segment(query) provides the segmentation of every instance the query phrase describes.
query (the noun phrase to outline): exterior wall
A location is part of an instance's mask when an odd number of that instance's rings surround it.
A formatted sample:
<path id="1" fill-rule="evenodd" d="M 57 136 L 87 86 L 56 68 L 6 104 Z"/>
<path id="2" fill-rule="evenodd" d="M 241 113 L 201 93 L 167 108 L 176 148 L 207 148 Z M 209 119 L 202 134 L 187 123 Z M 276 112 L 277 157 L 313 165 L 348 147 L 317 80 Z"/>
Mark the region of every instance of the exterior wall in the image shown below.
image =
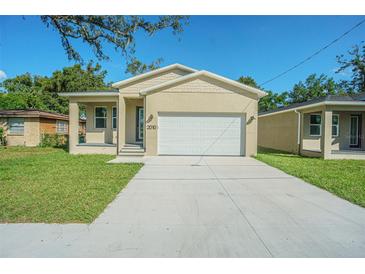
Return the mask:
<path id="1" fill-rule="evenodd" d="M 260 117 L 258 119 L 258 146 L 268 148 L 270 148 L 293 153 L 299 153 L 298 136 L 298 114 L 293 111 L 290 112 L 280 113 L 272 115 Z"/>
<path id="2" fill-rule="evenodd" d="M 322 113 L 320 112 L 313 112 L 311 113 L 304 113 L 303 116 L 303 134 L 302 145 L 302 149 L 314 152 L 320 152 L 321 150 L 321 136 L 310 136 L 310 115 L 313 114 L 317 114 L 322 115 Z M 322 119 L 322 124 L 323 122 L 323 117 Z M 323 129 L 322 132 L 323 134 Z"/>
<path id="3" fill-rule="evenodd" d="M 86 117 L 87 115 L 86 124 L 86 143 L 110 143 L 117 144 L 117 133 L 116 129 L 112 129 L 112 107 L 117 105 L 116 103 L 108 102 L 102 102 L 98 103 L 86 103 Z M 95 128 L 95 107 L 98 106 L 107 107 L 107 127 L 103 129 Z"/>
<path id="4" fill-rule="evenodd" d="M 155 155 L 158 153 L 157 149 L 158 139 L 158 112 L 182 112 L 205 113 L 232 113 L 246 115 L 246 136 L 242 136 L 245 141 L 245 148 L 246 156 L 254 156 L 257 152 L 257 96 L 250 93 L 243 94 L 231 86 L 207 79 L 202 77 L 164 90 L 147 95 L 145 101 L 145 117 L 153 116 L 153 118 L 147 126 L 145 138 L 146 155 Z"/>
<path id="5" fill-rule="evenodd" d="M 40 118 L 40 130 L 41 134 L 56 134 L 56 120 L 54 119 L 50 119 Z"/>
<path id="6" fill-rule="evenodd" d="M 6 133 L 7 137 L 7 145 L 10 146 L 35 146 L 39 145 L 40 141 L 39 120 L 39 118 L 24 118 L 24 135 L 17 135 L 9 134 L 9 132 Z"/>
<path id="7" fill-rule="evenodd" d="M 167 81 L 169 81 L 185 75 L 190 73 L 185 71 L 184 71 L 178 69 L 170 71 L 157 76 L 152 76 L 146 79 L 146 78 L 140 80 L 129 84 L 129 85 L 122 87 L 120 90 L 122 94 L 135 93 L 139 94 L 138 93 L 143 89 L 157 85 Z"/>
<path id="8" fill-rule="evenodd" d="M 145 106 L 144 105 L 143 99 L 127 99 L 126 104 L 126 120 L 125 125 L 126 139 L 126 143 L 135 143 L 136 141 L 136 117 L 137 113 L 136 112 L 137 106 L 141 107 Z"/>

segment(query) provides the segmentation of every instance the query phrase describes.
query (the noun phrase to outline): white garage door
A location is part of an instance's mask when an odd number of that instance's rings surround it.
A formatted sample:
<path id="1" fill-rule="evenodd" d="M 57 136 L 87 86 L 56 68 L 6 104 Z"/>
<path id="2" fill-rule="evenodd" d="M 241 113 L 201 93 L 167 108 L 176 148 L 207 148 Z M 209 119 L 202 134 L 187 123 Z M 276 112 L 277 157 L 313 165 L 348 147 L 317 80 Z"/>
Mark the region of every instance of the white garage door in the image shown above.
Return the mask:
<path id="1" fill-rule="evenodd" d="M 158 119 L 158 153 L 161 155 L 225 155 L 244 155 L 243 136 L 245 136 L 244 127 L 244 117 L 236 115 L 202 114 L 164 113 L 160 113 Z"/>

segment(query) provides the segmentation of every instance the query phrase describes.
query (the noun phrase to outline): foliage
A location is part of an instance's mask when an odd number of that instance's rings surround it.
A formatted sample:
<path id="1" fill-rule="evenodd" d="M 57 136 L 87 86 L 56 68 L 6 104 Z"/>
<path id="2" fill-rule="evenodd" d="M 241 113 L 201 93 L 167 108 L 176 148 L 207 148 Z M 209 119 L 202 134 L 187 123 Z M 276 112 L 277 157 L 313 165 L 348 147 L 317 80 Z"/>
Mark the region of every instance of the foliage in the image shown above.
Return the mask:
<path id="1" fill-rule="evenodd" d="M 143 63 L 137 59 L 135 58 L 133 58 L 131 62 L 127 65 L 127 68 L 125 72 L 130 74 L 134 76 L 140 74 L 142 74 L 146 72 L 160 68 L 160 64 L 164 61 L 163 60 L 162 58 L 159 58 L 148 65 Z"/>
<path id="2" fill-rule="evenodd" d="M 60 223 L 91 223 L 105 208 L 127 184 L 143 165 L 139 164 L 122 164 L 112 165 L 105 162 L 116 156 L 106 155 L 71 155 L 61 149 L 45 148 L 10 147 L 0 149 L 0 222 L 8 222 L 12 223 L 27 222 Z"/>
<path id="3" fill-rule="evenodd" d="M 321 158 L 312 158 L 299 156 L 272 150 L 265 150 L 261 149 L 257 155 L 257 159 L 277 168 L 289 174 L 300 178 L 307 182 L 324 189 L 338 196 L 356 204 L 365 207 L 365 160 L 324 160 Z"/>
<path id="4" fill-rule="evenodd" d="M 271 91 L 265 90 L 268 94 L 260 99 L 258 104 L 259 106 L 259 110 L 260 112 L 278 108 L 280 106 L 286 105 L 287 104 L 286 100 L 287 96 L 286 92 L 279 94 L 274 93 Z M 252 77 L 248 76 L 241 76 L 238 80 L 238 82 L 242 83 L 249 86 L 260 89 L 262 89 Z"/>
<path id="5" fill-rule="evenodd" d="M 280 94 L 274 93 L 271 91 L 266 91 L 267 93 L 267 95 L 261 98 L 260 99 L 258 104 L 259 106 L 259 112 L 266 111 L 274 109 L 276 109 L 279 107 L 284 106 L 288 104 L 287 99 L 288 93 L 286 92 L 284 92 Z"/>
<path id="6" fill-rule="evenodd" d="M 100 64 L 93 65 L 93 63 L 89 63 L 84 68 L 78 64 L 55 71 L 51 77 L 33 76 L 28 73 L 4 80 L 0 86 L 6 93 L 0 93 L 0 109 L 37 109 L 54 112 L 68 114 L 68 102 L 66 98 L 61 97 L 56 93 L 63 92 L 78 92 L 93 89 L 99 89 L 101 90 L 109 88 L 105 81 L 106 71 L 101 69 Z"/>
<path id="7" fill-rule="evenodd" d="M 0 127 L 0 145 L 6 146 L 5 145 L 7 144 L 6 139 L 5 132 L 3 127 Z"/>
<path id="8" fill-rule="evenodd" d="M 52 134 L 42 134 L 41 139 L 41 141 L 39 145 L 40 147 L 44 147 L 63 148 L 67 148 L 68 146 L 68 135 Z"/>
<path id="9" fill-rule="evenodd" d="M 329 95 L 342 94 L 343 92 L 338 83 L 336 83 L 333 79 L 326 76 L 326 75 L 322 74 L 318 76 L 315 74 L 310 74 L 303 83 L 301 80 L 299 83 L 295 84 L 292 90 L 288 94 L 290 104 L 291 103 L 299 103 L 307 101 L 316 98 Z"/>
<path id="10" fill-rule="evenodd" d="M 355 45 L 352 50 L 348 51 L 350 59 L 345 59 L 343 54 L 336 57 L 337 61 L 340 65 L 340 68 L 335 72 L 339 73 L 343 73 L 349 69 L 351 69 L 352 74 L 350 80 L 342 80 L 341 85 L 348 93 L 365 92 L 365 42 L 359 45 Z"/>
<path id="11" fill-rule="evenodd" d="M 188 23 L 188 16 L 162 16 L 156 17 L 134 16 L 107 16 L 85 15 L 48 15 L 41 16 L 41 20 L 45 23 L 47 27 L 52 27 L 60 34 L 62 45 L 66 52 L 69 59 L 74 60 L 78 62 L 82 62 L 82 58 L 78 51 L 72 45 L 72 41 L 78 39 L 89 45 L 99 60 L 108 60 L 109 58 L 104 48 L 105 43 L 111 45 L 116 51 L 120 51 L 127 61 L 134 55 L 135 51 L 136 41 L 135 36 L 138 31 L 142 31 L 150 36 L 161 30 L 171 28 L 174 34 L 183 32 L 183 26 Z"/>

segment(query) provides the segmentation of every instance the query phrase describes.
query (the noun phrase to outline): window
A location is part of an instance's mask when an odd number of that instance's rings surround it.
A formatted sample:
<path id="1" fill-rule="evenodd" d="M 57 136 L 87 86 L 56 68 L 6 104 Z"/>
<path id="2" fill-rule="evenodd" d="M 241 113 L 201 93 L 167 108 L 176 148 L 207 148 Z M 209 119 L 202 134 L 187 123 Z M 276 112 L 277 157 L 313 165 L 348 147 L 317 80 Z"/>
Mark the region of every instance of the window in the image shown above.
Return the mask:
<path id="1" fill-rule="evenodd" d="M 310 117 L 310 136 L 321 136 L 321 115 L 319 114 L 311 114 Z"/>
<path id="2" fill-rule="evenodd" d="M 112 128 L 115 129 L 117 128 L 117 109 L 116 107 L 112 107 Z"/>
<path id="3" fill-rule="evenodd" d="M 339 114 L 333 114 L 332 117 L 332 137 L 338 137 L 339 135 Z"/>
<path id="4" fill-rule="evenodd" d="M 9 121 L 9 134 L 16 135 L 24 135 L 24 118 L 9 118 L 8 123 Z"/>
<path id="5" fill-rule="evenodd" d="M 57 133 L 66 134 L 68 133 L 68 122 L 66 121 L 57 120 L 56 123 L 56 129 Z"/>
<path id="6" fill-rule="evenodd" d="M 107 108 L 105 107 L 95 107 L 95 128 L 106 128 L 107 116 Z"/>

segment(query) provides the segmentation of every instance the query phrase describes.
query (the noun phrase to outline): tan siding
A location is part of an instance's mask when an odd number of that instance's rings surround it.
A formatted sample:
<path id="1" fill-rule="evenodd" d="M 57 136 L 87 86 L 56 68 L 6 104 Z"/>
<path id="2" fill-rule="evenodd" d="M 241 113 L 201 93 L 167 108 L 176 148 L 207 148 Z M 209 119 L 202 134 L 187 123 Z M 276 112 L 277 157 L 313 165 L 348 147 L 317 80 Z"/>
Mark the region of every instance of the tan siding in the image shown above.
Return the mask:
<path id="1" fill-rule="evenodd" d="M 219 85 L 214 81 L 210 81 L 206 79 L 198 79 L 193 81 L 182 84 L 175 87 L 166 89 L 162 92 L 157 92 L 146 96 L 146 117 L 153 115 L 153 119 L 148 125 L 158 125 L 158 112 L 166 112 L 219 113 L 232 113 L 246 115 L 246 136 L 242 136 L 245 140 L 245 150 L 247 156 L 252 156 L 256 154 L 257 150 L 257 119 L 249 119 L 257 114 L 257 99 L 230 91 L 231 87 L 220 84 Z M 157 155 L 158 129 L 150 129 L 146 131 L 146 149 L 147 155 Z"/>
<path id="2" fill-rule="evenodd" d="M 290 112 L 268 116 L 259 117 L 258 122 L 258 146 L 262 147 L 275 149 L 294 153 L 298 153 L 297 135 L 298 129 L 298 115 L 294 111 Z"/>
<path id="3" fill-rule="evenodd" d="M 150 78 L 139 80 L 141 81 L 134 82 L 130 84 L 127 86 L 121 88 L 120 91 L 123 93 L 138 93 L 143 89 L 157 85 L 167 81 L 169 81 L 185 75 L 189 73 L 189 72 L 184 71 L 180 70 L 173 70 L 157 76 L 151 76 Z"/>

